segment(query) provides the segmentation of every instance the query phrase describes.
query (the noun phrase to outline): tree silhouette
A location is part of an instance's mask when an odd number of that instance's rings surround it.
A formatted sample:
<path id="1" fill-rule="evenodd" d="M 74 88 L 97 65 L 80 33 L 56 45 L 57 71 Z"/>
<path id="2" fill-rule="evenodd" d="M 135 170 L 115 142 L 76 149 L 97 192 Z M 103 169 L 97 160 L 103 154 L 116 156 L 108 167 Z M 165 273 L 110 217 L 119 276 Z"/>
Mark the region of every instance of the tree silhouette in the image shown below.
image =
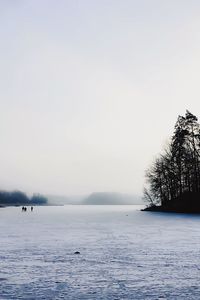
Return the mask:
<path id="1" fill-rule="evenodd" d="M 188 111 L 187 110 L 185 116 L 179 116 L 175 125 L 174 132 L 169 144 L 169 145 L 159 157 L 155 159 L 152 165 L 146 172 L 146 178 L 148 187 L 145 187 L 144 192 L 144 198 L 149 202 L 150 206 L 159 204 L 163 206 L 175 205 L 174 207 L 183 200 L 185 206 L 190 205 L 190 204 L 194 207 L 199 205 L 200 209 L 200 198 L 199 200 L 199 204 L 197 203 L 200 196 L 200 126 L 197 117 Z M 186 202 L 188 198 L 188 202 Z"/>
<path id="2" fill-rule="evenodd" d="M 40 205 L 44 205 L 48 203 L 48 199 L 45 197 L 41 195 L 37 194 L 35 194 L 30 198 L 24 193 L 20 191 L 6 192 L 8 191 L 0 191 L 0 205 Z"/>

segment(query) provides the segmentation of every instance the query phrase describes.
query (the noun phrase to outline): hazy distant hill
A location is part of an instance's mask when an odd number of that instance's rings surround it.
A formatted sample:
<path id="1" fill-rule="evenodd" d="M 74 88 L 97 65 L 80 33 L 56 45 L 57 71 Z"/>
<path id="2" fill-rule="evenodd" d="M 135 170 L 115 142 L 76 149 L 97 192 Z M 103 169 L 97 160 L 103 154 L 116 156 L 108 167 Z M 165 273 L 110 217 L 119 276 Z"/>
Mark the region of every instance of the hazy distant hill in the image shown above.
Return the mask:
<path id="1" fill-rule="evenodd" d="M 143 204 L 143 203 L 140 197 L 138 196 L 126 194 L 117 193 L 101 192 L 95 192 L 97 193 L 93 193 L 83 200 L 83 204 L 92 205 L 129 205 Z"/>
<path id="2" fill-rule="evenodd" d="M 82 204 L 82 202 L 85 197 L 86 196 L 69 196 L 53 195 L 49 195 L 47 196 L 48 198 L 48 204 L 51 205 L 66 205 L 70 204 L 77 205 Z"/>
<path id="3" fill-rule="evenodd" d="M 96 192 L 86 196 L 64 196 L 52 195 L 48 195 L 48 204 L 51 205 L 67 205 L 69 204 L 78 205 L 82 204 L 87 205 L 114 205 L 143 204 L 141 197 L 134 195 L 125 194 L 119 193 L 100 192 Z"/>

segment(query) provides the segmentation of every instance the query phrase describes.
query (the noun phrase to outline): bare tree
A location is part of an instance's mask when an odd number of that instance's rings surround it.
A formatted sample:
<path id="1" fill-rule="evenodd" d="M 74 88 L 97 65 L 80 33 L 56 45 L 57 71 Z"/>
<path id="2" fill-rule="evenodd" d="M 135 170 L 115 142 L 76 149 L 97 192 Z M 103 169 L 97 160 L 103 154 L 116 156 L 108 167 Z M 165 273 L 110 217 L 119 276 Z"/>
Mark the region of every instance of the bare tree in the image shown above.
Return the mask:
<path id="1" fill-rule="evenodd" d="M 175 125 L 174 133 L 170 141 L 169 145 L 159 157 L 155 159 L 151 167 L 146 172 L 147 187 L 144 188 L 144 198 L 152 205 L 159 204 L 163 205 L 170 201 L 174 201 L 187 193 L 200 193 L 200 126 L 197 117 L 192 114 L 187 110 L 185 116 L 179 116 Z"/>

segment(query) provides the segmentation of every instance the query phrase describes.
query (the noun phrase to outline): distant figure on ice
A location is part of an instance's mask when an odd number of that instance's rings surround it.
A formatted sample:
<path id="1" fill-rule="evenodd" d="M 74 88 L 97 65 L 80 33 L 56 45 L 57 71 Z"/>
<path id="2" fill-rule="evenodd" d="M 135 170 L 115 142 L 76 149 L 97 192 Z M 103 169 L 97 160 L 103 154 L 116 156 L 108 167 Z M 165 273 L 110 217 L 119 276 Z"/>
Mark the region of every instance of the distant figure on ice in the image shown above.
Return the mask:
<path id="1" fill-rule="evenodd" d="M 31 206 L 31 211 L 33 211 L 33 206 Z"/>

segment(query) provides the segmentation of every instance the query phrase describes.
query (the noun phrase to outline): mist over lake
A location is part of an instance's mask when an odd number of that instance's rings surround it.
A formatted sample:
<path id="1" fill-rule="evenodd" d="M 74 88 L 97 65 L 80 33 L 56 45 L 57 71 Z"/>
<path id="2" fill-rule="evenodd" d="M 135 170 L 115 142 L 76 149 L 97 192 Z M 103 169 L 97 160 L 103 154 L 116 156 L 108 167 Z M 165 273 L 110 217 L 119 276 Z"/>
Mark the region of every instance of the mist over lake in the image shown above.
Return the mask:
<path id="1" fill-rule="evenodd" d="M 200 70 L 200 1 L 172 0 L 165 1 L 157 0 L 27 0 L 0 0 L 0 140 L 0 300 L 200 300 L 200 144 L 200 90 L 199 86 Z"/>
<path id="2" fill-rule="evenodd" d="M 0 299 L 14 300 L 19 299 L 27 300 L 36 299 L 40 300 L 61 299 L 171 299 L 197 299 L 200 291 L 199 283 L 200 267 L 199 245 L 200 235 L 200 217 L 193 215 L 141 212 L 142 206 L 88 206 L 68 206 L 58 207 L 35 207 L 32 213 L 29 208 L 26 213 L 22 212 L 20 207 L 9 207 L 0 209 L 0 226 L 1 230 L 0 241 Z"/>

